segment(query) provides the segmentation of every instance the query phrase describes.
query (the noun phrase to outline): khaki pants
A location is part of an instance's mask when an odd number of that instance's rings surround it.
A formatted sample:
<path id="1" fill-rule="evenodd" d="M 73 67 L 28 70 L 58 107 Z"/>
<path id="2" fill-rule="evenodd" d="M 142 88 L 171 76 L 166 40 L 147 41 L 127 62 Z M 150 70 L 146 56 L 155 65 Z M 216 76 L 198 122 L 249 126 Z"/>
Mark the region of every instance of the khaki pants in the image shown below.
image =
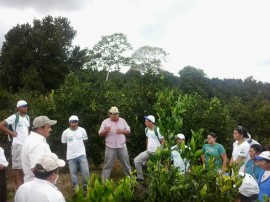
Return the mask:
<path id="1" fill-rule="evenodd" d="M 105 182 L 110 176 L 111 170 L 117 157 L 120 161 L 123 168 L 124 172 L 126 176 L 130 176 L 131 170 L 131 168 L 129 160 L 128 151 L 126 145 L 124 147 L 120 148 L 111 148 L 106 146 L 105 153 L 105 159 L 104 166 L 102 172 L 102 176 Z"/>

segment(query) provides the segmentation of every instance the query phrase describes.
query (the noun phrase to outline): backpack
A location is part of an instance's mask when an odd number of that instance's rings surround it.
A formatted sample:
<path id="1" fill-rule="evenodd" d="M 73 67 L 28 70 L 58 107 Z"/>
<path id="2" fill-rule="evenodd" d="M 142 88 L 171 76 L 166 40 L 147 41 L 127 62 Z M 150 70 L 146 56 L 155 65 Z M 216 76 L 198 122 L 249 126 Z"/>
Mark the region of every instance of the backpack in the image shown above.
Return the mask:
<path id="1" fill-rule="evenodd" d="M 12 125 L 13 124 L 10 124 L 6 127 L 10 130 L 13 131 L 15 131 L 16 133 L 16 128 L 19 121 L 19 114 L 17 113 L 15 113 L 16 118 L 15 119 L 14 126 L 14 130 L 13 130 Z M 8 135 L 8 139 L 11 143 L 12 141 L 12 136 Z M 29 121 L 29 117 L 30 116 L 26 115 L 27 120 Z"/>
<path id="2" fill-rule="evenodd" d="M 155 124 L 154 126 L 154 132 L 159 141 L 160 141 L 158 134 L 157 128 L 158 128 Z M 148 131 L 148 127 L 146 127 L 145 129 L 145 133 L 146 135 Z"/>

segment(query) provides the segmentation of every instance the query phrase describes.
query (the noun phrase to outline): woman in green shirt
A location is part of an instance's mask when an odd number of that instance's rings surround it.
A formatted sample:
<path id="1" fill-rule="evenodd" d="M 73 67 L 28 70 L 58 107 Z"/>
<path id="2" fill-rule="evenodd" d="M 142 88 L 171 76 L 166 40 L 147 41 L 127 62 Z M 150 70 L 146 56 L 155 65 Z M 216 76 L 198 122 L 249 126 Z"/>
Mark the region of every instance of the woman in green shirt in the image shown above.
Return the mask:
<path id="1" fill-rule="evenodd" d="M 222 174 L 225 171 L 226 167 L 227 157 L 226 152 L 223 146 L 220 144 L 216 142 L 217 137 L 215 133 L 211 132 L 209 134 L 208 132 L 207 138 L 208 144 L 205 144 L 202 149 L 204 152 L 204 153 L 201 157 L 204 164 L 205 162 L 206 167 L 208 167 L 208 163 L 211 158 L 215 158 L 214 159 L 215 168 L 221 172 L 222 170 Z"/>

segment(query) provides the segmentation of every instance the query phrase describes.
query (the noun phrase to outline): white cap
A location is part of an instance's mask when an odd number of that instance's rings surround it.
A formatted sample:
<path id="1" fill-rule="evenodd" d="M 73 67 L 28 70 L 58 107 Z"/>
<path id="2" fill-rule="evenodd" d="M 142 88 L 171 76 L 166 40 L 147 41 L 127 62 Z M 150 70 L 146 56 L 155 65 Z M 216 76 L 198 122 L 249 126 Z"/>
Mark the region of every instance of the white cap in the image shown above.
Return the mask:
<path id="1" fill-rule="evenodd" d="M 257 160 L 270 160 L 270 151 L 265 151 L 260 154 L 261 155 L 255 156 L 256 161 Z"/>
<path id="2" fill-rule="evenodd" d="M 145 116 L 145 120 L 146 119 L 152 122 L 153 123 L 155 123 L 155 117 L 152 115 L 147 115 L 149 116 Z"/>
<path id="3" fill-rule="evenodd" d="M 180 133 L 176 135 L 176 138 L 182 139 L 186 139 L 185 138 L 184 134 Z"/>
<path id="4" fill-rule="evenodd" d="M 36 117 L 33 122 L 34 129 L 35 128 L 40 128 L 48 124 L 50 125 L 54 125 L 58 122 L 55 120 L 51 120 L 46 116 L 38 116 L 40 117 Z"/>
<path id="5" fill-rule="evenodd" d="M 111 113 L 115 114 L 119 113 L 119 111 L 117 107 L 111 107 L 111 110 L 110 108 L 109 113 Z"/>
<path id="6" fill-rule="evenodd" d="M 243 195 L 247 197 L 249 197 L 255 194 L 258 194 L 259 192 L 259 188 L 257 183 L 253 176 L 250 175 L 250 174 L 239 172 L 239 175 L 244 176 L 244 178 L 240 187 L 239 188 L 239 192 Z"/>
<path id="7" fill-rule="evenodd" d="M 73 115 L 69 118 L 69 122 L 72 121 L 79 121 L 79 120 L 78 116 L 74 115 Z"/>
<path id="8" fill-rule="evenodd" d="M 44 170 L 49 171 L 55 170 L 56 168 L 60 167 L 64 167 L 65 165 L 65 161 L 61 159 L 59 159 L 57 155 L 54 153 L 48 153 L 43 155 L 37 160 L 37 164 L 41 164 L 44 169 Z"/>
<path id="9" fill-rule="evenodd" d="M 17 108 L 25 106 L 28 106 L 27 102 L 23 100 L 19 100 L 17 103 Z"/>

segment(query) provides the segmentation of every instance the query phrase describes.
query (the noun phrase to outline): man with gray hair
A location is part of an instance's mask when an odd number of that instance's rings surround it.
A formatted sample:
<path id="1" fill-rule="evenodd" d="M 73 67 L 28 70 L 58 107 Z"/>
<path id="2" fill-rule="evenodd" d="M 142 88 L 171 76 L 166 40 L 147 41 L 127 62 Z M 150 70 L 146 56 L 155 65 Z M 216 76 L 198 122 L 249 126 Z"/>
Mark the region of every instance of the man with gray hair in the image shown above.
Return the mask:
<path id="1" fill-rule="evenodd" d="M 30 134 L 26 139 L 23 145 L 21 156 L 22 161 L 22 165 L 23 171 L 25 175 L 24 178 L 24 182 L 30 181 L 34 179 L 34 176 L 33 169 L 35 166 L 38 158 L 47 153 L 51 153 L 51 151 L 46 139 L 50 134 L 51 130 L 52 132 L 51 126 L 56 124 L 58 122 L 55 120 L 51 120 L 46 116 L 39 116 L 34 119 L 33 124 L 33 130 Z"/>
<path id="2" fill-rule="evenodd" d="M 62 194 L 55 185 L 58 178 L 58 173 L 59 167 L 65 166 L 65 160 L 59 159 L 57 155 L 53 153 L 48 153 L 43 155 L 37 159 L 36 164 L 33 170 L 35 177 L 32 181 L 27 182 L 20 186 L 15 196 L 15 202 L 64 202 L 65 200 Z"/>

